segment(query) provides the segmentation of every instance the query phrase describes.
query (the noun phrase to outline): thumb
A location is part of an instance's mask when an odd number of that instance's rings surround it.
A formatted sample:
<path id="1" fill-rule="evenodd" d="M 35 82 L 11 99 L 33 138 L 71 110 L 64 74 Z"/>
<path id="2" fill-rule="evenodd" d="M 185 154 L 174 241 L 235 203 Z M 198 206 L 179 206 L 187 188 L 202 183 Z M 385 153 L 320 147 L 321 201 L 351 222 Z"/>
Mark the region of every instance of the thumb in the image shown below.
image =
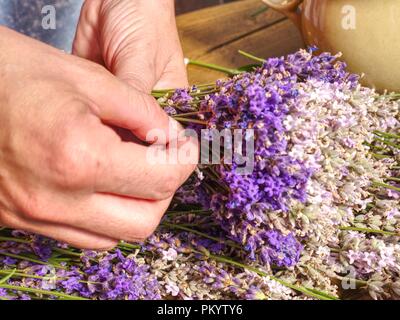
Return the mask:
<path id="1" fill-rule="evenodd" d="M 138 48 L 132 48 L 132 44 L 129 44 L 119 52 L 114 54 L 111 64 L 107 61 L 111 59 L 105 59 L 107 68 L 117 77 L 137 90 L 147 93 L 151 93 L 158 79 L 157 75 L 158 73 L 156 59 L 155 57 L 150 57 L 146 54 L 147 50 L 138 50 Z"/>
<path id="2" fill-rule="evenodd" d="M 152 58 L 146 55 L 146 50 L 139 50 L 132 48 L 129 45 L 114 56 L 113 65 L 106 65 L 113 74 L 123 81 L 135 88 L 143 92 L 149 93 L 154 89 L 162 89 L 181 88 L 188 87 L 187 73 L 182 51 L 178 40 L 174 45 L 170 44 L 174 49 L 172 53 L 162 58 Z M 156 63 L 152 61 L 157 60 Z"/>
<path id="3" fill-rule="evenodd" d="M 168 116 L 153 97 L 142 92 L 114 77 L 110 75 L 101 79 L 95 80 L 89 83 L 86 88 L 83 88 L 92 103 L 92 111 L 105 123 L 129 130 L 138 138 L 143 141 L 150 143 L 155 142 L 154 138 L 149 140 L 150 135 L 157 135 L 157 142 L 164 144 L 168 142 L 172 135 L 181 130 L 180 125 L 174 120 Z"/>
<path id="4" fill-rule="evenodd" d="M 73 43 L 72 50 L 73 54 L 80 57 L 94 62 L 99 64 L 104 65 L 104 63 L 101 49 L 98 36 L 99 30 L 99 13 L 102 0 L 87 0 L 83 4 Z"/>
<path id="5" fill-rule="evenodd" d="M 170 61 L 165 68 L 160 78 L 154 88 L 160 90 L 164 89 L 181 88 L 187 88 L 189 85 L 186 67 L 184 61 L 183 54 L 177 54 L 177 57 L 170 60 Z"/>

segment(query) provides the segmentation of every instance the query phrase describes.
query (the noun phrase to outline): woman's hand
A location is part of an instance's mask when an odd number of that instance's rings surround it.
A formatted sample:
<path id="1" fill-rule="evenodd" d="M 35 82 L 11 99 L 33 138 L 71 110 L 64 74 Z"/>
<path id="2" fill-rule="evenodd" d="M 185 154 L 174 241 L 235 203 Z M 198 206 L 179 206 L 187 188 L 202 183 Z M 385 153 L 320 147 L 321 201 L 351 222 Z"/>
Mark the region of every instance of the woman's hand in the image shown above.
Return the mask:
<path id="1" fill-rule="evenodd" d="M 154 231 L 168 206 L 175 191 L 187 178 L 195 168 L 195 164 L 165 164 L 151 165 L 146 157 L 150 148 L 140 143 L 124 142 L 111 126 L 125 128 L 144 141 L 149 131 L 153 129 L 161 130 L 168 135 L 170 120 L 153 98 L 116 78 L 103 67 L 89 61 L 62 52 L 0 26 L 0 225 L 42 234 L 82 248 L 103 249 L 114 246 L 118 240 L 134 241 L 144 239 Z M 198 151 L 196 144 L 185 143 L 196 159 Z M 169 153 L 167 148 L 161 152 Z"/>
<path id="2" fill-rule="evenodd" d="M 153 88 L 161 88 L 184 87 L 188 85 L 187 76 L 175 21 L 174 0 L 85 0 L 73 47 L 73 53 L 79 56 L 104 65 L 112 73 L 135 88 L 149 94 Z"/>

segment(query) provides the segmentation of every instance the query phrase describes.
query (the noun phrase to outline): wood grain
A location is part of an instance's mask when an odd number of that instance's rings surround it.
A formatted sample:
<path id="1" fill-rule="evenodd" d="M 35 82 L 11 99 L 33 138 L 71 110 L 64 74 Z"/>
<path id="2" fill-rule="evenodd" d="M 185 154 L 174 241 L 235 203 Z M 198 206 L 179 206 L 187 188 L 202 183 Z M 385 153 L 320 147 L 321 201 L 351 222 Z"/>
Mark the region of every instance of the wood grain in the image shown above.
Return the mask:
<path id="1" fill-rule="evenodd" d="M 300 34 L 294 25 L 282 15 L 271 9 L 255 18 L 251 16 L 263 6 L 262 2 L 258 0 L 244 0 L 196 11 L 178 16 L 177 22 L 185 56 L 189 58 L 222 65 L 229 67 L 236 67 L 252 62 L 236 53 L 240 49 L 264 58 L 284 55 L 294 51 L 303 46 Z M 213 81 L 224 75 L 213 71 L 205 71 L 200 68 L 189 66 L 189 79 L 191 83 L 201 83 Z"/>

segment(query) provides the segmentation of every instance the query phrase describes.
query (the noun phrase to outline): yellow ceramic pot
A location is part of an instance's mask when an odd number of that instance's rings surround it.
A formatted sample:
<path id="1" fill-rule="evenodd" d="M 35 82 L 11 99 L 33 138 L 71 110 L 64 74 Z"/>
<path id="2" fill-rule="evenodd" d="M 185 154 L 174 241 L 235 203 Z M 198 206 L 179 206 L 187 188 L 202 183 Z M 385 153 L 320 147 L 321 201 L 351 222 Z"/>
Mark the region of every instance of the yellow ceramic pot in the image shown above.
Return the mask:
<path id="1" fill-rule="evenodd" d="M 342 52 L 344 61 L 348 64 L 350 71 L 360 74 L 365 74 L 364 84 L 375 88 L 380 91 L 400 91 L 400 0 L 274 0 L 263 0 L 266 4 L 288 16 L 299 28 L 307 45 L 314 45 L 323 51 L 328 51 L 333 53 Z"/>

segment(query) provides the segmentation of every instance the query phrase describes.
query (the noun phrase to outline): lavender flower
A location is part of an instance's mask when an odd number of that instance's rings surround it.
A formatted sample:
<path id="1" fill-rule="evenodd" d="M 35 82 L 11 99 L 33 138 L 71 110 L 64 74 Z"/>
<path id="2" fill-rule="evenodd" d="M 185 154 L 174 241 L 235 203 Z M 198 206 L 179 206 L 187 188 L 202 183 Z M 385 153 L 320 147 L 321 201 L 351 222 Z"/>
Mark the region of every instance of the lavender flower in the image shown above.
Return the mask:
<path id="1" fill-rule="evenodd" d="M 178 119 L 186 113 L 200 121 L 189 125 L 193 129 L 253 129 L 255 133 L 255 164 L 253 173 L 242 175 L 236 170 L 241 166 L 236 160 L 230 165 L 200 166 L 186 184 L 178 192 L 160 228 L 140 248 L 124 243 L 109 252 L 79 251 L 52 240 L 25 232 L 1 229 L 0 254 L 0 279 L 4 275 L 0 290 L 0 299 L 61 298 L 82 298 L 105 300 L 130 299 L 315 299 L 322 290 L 325 297 L 341 294 L 335 278 L 355 277 L 374 299 L 398 297 L 400 293 L 400 249 L 397 236 L 400 229 L 399 196 L 396 190 L 400 157 L 397 138 L 400 127 L 398 102 L 387 96 L 379 96 L 372 90 L 359 85 L 357 76 L 346 73 L 345 64 L 328 53 L 314 56 L 312 51 L 302 50 L 286 57 L 269 59 L 259 68 L 216 83 L 215 87 L 203 94 L 201 87 L 175 90 L 159 100 L 168 114 Z M 377 131 L 386 132 L 389 136 L 380 136 L 376 141 Z M 390 183 L 391 189 L 377 187 Z M 26 293 L 23 288 L 40 291 Z"/>

